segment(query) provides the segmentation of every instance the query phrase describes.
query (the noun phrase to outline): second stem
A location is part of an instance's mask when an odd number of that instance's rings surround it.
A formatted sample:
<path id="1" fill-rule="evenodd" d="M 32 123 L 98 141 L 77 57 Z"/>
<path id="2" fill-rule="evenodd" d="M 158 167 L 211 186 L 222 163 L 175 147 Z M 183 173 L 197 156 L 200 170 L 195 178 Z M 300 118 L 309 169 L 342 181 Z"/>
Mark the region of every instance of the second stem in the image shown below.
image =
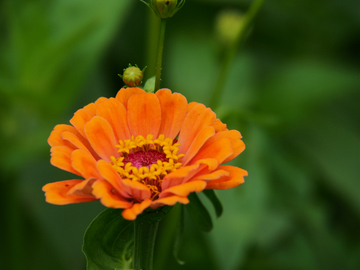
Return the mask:
<path id="1" fill-rule="evenodd" d="M 155 91 L 159 90 L 160 86 L 161 77 L 162 65 L 162 59 L 164 43 L 165 35 L 166 23 L 166 19 L 161 19 L 160 34 L 159 38 L 158 51 L 157 57 L 156 72 L 155 87 Z"/>

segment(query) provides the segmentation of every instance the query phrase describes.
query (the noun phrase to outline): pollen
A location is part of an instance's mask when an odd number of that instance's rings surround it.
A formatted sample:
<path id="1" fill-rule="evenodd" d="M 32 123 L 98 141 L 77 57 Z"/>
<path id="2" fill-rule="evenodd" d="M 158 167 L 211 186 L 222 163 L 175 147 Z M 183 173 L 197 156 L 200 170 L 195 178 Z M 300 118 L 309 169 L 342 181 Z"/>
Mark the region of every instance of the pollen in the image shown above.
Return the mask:
<path id="1" fill-rule="evenodd" d="M 166 138 L 163 134 L 153 141 L 153 135 L 149 134 L 146 138 L 140 135 L 124 141 L 120 140 L 118 145 L 115 146 L 120 154 L 120 158 L 111 157 L 111 161 L 112 165 L 123 179 L 129 179 L 143 183 L 151 190 L 151 199 L 153 200 L 157 199 L 159 194 L 161 191 L 161 183 L 166 175 L 180 168 L 183 164 L 179 161 L 185 154 L 178 154 L 180 144 L 172 139 L 170 138 Z"/>

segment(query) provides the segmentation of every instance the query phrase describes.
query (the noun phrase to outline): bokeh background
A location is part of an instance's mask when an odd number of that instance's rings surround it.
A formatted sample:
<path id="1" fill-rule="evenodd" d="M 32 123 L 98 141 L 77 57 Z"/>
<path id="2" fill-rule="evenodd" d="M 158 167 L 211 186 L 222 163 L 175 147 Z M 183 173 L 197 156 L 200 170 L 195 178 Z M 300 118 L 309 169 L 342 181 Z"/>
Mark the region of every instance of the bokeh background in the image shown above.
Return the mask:
<path id="1" fill-rule="evenodd" d="M 233 63 L 218 107 L 213 108 L 229 128 L 241 131 L 247 148 L 232 164 L 248 170 L 247 182 L 238 188 L 217 192 L 224 205 L 224 215 L 217 220 L 206 198 L 201 196 L 214 218 L 214 230 L 209 233 L 200 232 L 187 218 L 185 234 L 179 256 L 187 264 L 179 266 L 171 255 L 178 208 L 170 212 L 160 228 L 155 261 L 155 270 L 175 269 L 240 270 L 360 269 L 360 105 L 360 3 L 356 0 L 267 0 L 261 9 L 245 42 L 240 45 Z M 101 96 L 112 97 L 124 85 L 117 75 L 129 64 L 149 65 L 147 78 L 154 72 L 151 66 L 156 50 L 154 23 L 146 6 L 135 0 L 5 0 L 0 2 L 0 162 L 0 233 L 0 269 L 20 269 L 85 270 L 85 258 L 81 251 L 83 233 L 93 218 L 105 208 L 98 202 L 64 206 L 46 204 L 40 187 L 49 182 L 71 179 L 71 175 L 51 166 L 47 139 L 55 124 L 67 123 L 75 111 Z M 215 33 L 217 16 L 225 9 L 233 9 L 245 13 L 252 1 L 246 0 L 188 0 L 182 10 L 168 22 L 165 45 L 162 86 L 184 94 L 189 100 L 208 104 L 215 84 L 223 54 Z"/>

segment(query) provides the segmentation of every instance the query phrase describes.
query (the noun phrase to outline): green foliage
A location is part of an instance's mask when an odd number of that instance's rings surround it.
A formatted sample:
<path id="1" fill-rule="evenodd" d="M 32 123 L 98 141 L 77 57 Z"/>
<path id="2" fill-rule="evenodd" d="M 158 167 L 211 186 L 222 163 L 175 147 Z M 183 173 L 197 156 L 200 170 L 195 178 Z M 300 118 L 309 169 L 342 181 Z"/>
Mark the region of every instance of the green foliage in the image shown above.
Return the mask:
<path id="1" fill-rule="evenodd" d="M 101 213 L 95 218 L 86 231 L 84 236 L 83 251 L 87 259 L 87 270 L 128 270 L 132 268 L 133 259 L 134 237 L 134 223 L 123 218 L 121 214 L 122 211 L 118 209 L 112 209 L 108 208 Z"/>
<path id="2" fill-rule="evenodd" d="M 200 229 L 206 232 L 208 232 L 212 230 L 213 226 L 212 220 L 209 213 L 198 197 L 196 193 L 190 193 L 188 197 L 190 201 L 190 203 L 185 206 L 192 220 L 198 227 Z"/>
<path id="3" fill-rule="evenodd" d="M 214 190 L 210 189 L 208 189 L 203 191 L 203 193 L 206 195 L 213 205 L 215 209 L 216 215 L 218 217 L 220 217 L 222 215 L 223 211 L 223 207 L 220 200 L 219 199 Z"/>
<path id="4" fill-rule="evenodd" d="M 247 39 L 240 48 L 233 63 L 216 114 L 231 129 L 237 129 L 243 134 L 246 150 L 230 164 L 246 169 L 250 174 L 239 188 L 216 192 L 225 208 L 220 219 L 214 219 L 214 229 L 209 233 L 201 233 L 185 213 L 181 245 L 177 247 L 177 257 L 186 262 L 184 266 L 178 264 L 172 254 L 180 212 L 173 210 L 160 223 L 155 255 L 155 269 L 199 269 L 222 270 L 245 269 L 251 270 L 290 269 L 358 269 L 360 245 L 359 156 L 360 143 L 359 116 L 360 60 L 358 35 L 360 28 L 358 0 L 294 0 L 265 1 Z M 152 37 L 147 31 L 149 9 L 138 1 L 53 0 L 17 1 L 6 0 L 0 3 L 0 81 L 1 215 L 4 221 L 0 225 L 5 237 L 0 246 L 0 269 L 85 269 L 85 259 L 81 251 L 82 235 L 91 220 L 102 208 L 98 202 L 60 207 L 45 204 L 41 188 L 43 184 L 75 177 L 49 165 L 47 138 L 55 124 L 67 123 L 76 110 L 102 96 L 114 96 L 123 85 L 116 75 L 130 62 L 149 67 L 147 73 L 151 76 L 156 73 L 146 61 L 145 52 Z M 231 6 L 245 13 L 251 0 L 193 0 L 186 3 L 180 12 L 168 21 L 163 60 L 162 86 L 185 95 L 188 100 L 208 104 L 223 55 L 214 32 L 214 22 L 220 11 Z M 211 211 L 213 201 L 203 200 L 204 205 Z"/>

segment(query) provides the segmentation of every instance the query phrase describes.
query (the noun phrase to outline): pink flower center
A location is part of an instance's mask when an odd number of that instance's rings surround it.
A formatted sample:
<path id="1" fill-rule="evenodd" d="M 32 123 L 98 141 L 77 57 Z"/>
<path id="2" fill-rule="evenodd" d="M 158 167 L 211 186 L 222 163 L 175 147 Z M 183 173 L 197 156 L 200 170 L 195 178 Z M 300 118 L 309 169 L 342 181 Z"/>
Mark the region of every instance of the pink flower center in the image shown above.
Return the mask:
<path id="1" fill-rule="evenodd" d="M 133 181 L 137 181 L 147 186 L 151 192 L 151 199 L 155 200 L 162 191 L 161 185 L 165 176 L 174 171 L 180 168 L 183 164 L 179 161 L 185 154 L 177 154 L 180 144 L 176 141 L 170 138 L 165 138 L 162 133 L 157 139 L 153 140 L 153 135 L 149 134 L 146 138 L 140 135 L 124 141 L 120 140 L 118 145 L 114 146 L 119 149 L 120 156 L 119 158 L 111 157 L 111 163 L 123 179 L 130 179 Z"/>
<path id="2" fill-rule="evenodd" d="M 166 154 L 162 152 L 159 152 L 155 150 L 151 150 L 149 151 L 141 151 L 133 153 L 128 154 L 126 158 L 125 156 L 124 162 L 125 164 L 129 162 L 131 162 L 132 166 L 136 167 L 138 169 L 142 167 L 146 167 L 150 169 L 151 165 L 153 164 L 157 164 L 158 159 L 159 160 L 163 162 L 167 162 L 170 161 L 166 158 Z"/>

